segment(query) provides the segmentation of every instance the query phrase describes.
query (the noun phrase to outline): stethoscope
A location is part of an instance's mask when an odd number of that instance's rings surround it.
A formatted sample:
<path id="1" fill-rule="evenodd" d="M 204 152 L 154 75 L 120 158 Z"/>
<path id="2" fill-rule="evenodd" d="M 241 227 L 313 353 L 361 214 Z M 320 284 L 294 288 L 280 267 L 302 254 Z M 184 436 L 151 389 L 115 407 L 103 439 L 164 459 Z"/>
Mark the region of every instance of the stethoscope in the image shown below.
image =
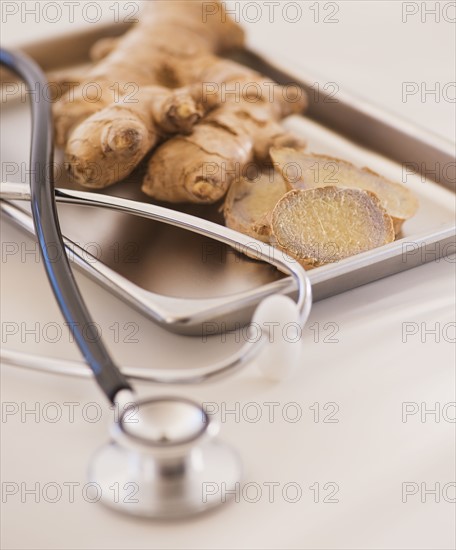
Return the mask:
<path id="1" fill-rule="evenodd" d="M 181 397 L 159 397 L 137 400 L 129 380 L 140 380 L 163 384 L 190 384 L 213 380 L 231 373 L 255 360 L 268 378 L 279 380 L 290 374 L 299 360 L 300 342 L 293 343 L 279 330 L 274 331 L 274 339 L 268 329 L 271 323 L 303 327 L 310 313 L 312 297 L 310 282 L 304 270 L 296 261 L 266 244 L 206 220 L 158 206 L 100 194 L 54 188 L 52 124 L 50 103 L 42 100 L 32 103 L 31 165 L 45 168 L 31 172 L 30 185 L 1 183 L 0 199 L 30 200 L 36 234 L 48 279 L 65 320 L 73 326 L 75 339 L 86 363 L 56 360 L 3 349 L 1 358 L 9 364 L 54 373 L 85 377 L 92 374 L 105 396 L 121 413 L 111 429 L 111 441 L 102 447 L 92 459 L 89 470 L 90 481 L 100 485 L 103 503 L 127 514 L 162 519 L 189 516 L 215 507 L 225 501 L 219 494 L 203 494 L 202 489 L 205 483 L 224 485 L 228 495 L 242 478 L 242 467 L 236 451 L 216 438 L 219 427 L 214 416 L 208 413 L 197 403 Z M 297 300 L 278 294 L 267 297 L 258 305 L 251 323 L 261 330 L 261 337 L 250 339 L 233 355 L 209 367 L 165 374 L 161 369 L 147 371 L 133 368 L 118 368 L 97 334 L 91 334 L 92 320 L 76 283 L 66 254 L 56 208 L 56 202 L 95 206 L 156 220 L 198 233 L 241 250 L 259 260 L 267 262 L 293 277 L 297 287 Z M 46 78 L 34 62 L 20 54 L 1 49 L 0 62 L 18 75 L 29 88 L 46 84 Z M 136 488 L 134 501 L 116 498 L 115 492 L 109 489 L 114 483 L 131 484 Z M 58 259 L 52 261 L 48 251 L 52 248 Z"/>

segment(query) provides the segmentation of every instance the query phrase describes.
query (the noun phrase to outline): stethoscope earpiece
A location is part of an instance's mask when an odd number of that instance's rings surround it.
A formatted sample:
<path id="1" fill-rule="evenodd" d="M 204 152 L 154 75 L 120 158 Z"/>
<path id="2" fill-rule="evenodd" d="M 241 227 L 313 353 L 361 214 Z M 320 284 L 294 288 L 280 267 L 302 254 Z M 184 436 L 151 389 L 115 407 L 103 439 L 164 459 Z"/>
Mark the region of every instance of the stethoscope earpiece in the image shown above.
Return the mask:
<path id="1" fill-rule="evenodd" d="M 126 406 L 119 420 L 112 428 L 112 441 L 103 446 L 92 459 L 89 470 L 90 481 L 97 484 L 101 497 L 101 502 L 109 507 L 130 515 L 159 519 L 176 519 L 191 516 L 214 508 L 226 501 L 226 495 L 233 495 L 241 478 L 242 471 L 240 459 L 233 449 L 216 438 L 219 426 L 214 417 L 206 412 L 197 404 L 187 399 L 174 397 L 162 397 L 136 402 Z"/>

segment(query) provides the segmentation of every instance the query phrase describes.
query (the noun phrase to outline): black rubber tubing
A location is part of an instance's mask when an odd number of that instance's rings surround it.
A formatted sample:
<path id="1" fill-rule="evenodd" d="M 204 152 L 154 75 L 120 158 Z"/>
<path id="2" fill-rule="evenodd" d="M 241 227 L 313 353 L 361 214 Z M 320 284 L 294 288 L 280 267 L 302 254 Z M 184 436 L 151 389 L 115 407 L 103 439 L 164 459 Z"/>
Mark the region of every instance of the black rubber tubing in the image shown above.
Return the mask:
<path id="1" fill-rule="evenodd" d="M 32 214 L 41 254 L 49 281 L 64 318 L 72 329 L 75 340 L 85 360 L 93 372 L 98 384 L 112 404 L 118 391 L 132 389 L 126 378 L 112 360 L 97 331 L 77 285 L 66 254 L 59 223 L 54 194 L 53 160 L 54 156 L 52 115 L 50 102 L 42 97 L 41 92 L 47 85 L 47 79 L 35 62 L 21 53 L 0 49 L 0 63 L 19 76 L 23 80 L 30 92 L 38 90 L 35 97 L 31 94 L 32 128 L 30 162 L 31 167 L 30 180 Z M 49 254 L 49 250 L 53 250 L 57 259 L 52 259 Z"/>

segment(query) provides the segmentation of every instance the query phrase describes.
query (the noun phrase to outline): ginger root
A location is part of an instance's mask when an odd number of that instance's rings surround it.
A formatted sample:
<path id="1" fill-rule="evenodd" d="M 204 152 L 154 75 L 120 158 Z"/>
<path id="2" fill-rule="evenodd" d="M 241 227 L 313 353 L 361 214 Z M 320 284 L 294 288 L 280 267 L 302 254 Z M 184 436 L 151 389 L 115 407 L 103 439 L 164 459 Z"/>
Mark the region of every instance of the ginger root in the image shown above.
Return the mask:
<path id="1" fill-rule="evenodd" d="M 281 128 L 280 121 L 289 114 L 302 112 L 308 103 L 303 91 L 296 97 L 289 97 L 289 91 L 248 68 L 233 61 L 220 58 L 216 54 L 242 45 L 244 36 L 240 27 L 226 16 L 222 3 L 213 3 L 218 13 L 207 21 L 203 18 L 205 2 L 200 1 L 160 1 L 147 2 L 140 22 L 122 38 L 104 39 L 93 46 L 92 57 L 97 63 L 71 95 L 66 93 L 54 106 L 57 142 L 65 147 L 67 165 L 76 181 L 84 186 L 102 188 L 126 177 L 151 150 L 166 141 L 152 157 L 141 189 L 155 199 L 171 202 L 213 203 L 223 197 L 236 175 L 250 162 L 267 158 L 271 146 L 290 146 L 302 149 L 304 143 Z M 175 121 L 170 114 L 172 110 L 166 102 L 164 89 L 178 95 Z M 139 102 L 131 105 L 132 83 L 136 86 L 132 94 Z M 191 131 L 193 126 L 208 112 L 207 117 Z M 173 140 L 165 140 L 174 134 L 178 134 Z M 96 90 L 101 90 L 99 97 L 95 97 Z M 87 97 L 88 90 L 94 97 Z"/>
<path id="2" fill-rule="evenodd" d="M 289 133 L 280 125 L 280 121 L 290 114 L 303 112 L 307 105 L 307 97 L 303 93 L 289 101 L 283 87 L 276 85 L 271 96 L 270 83 L 262 75 L 230 61 L 219 60 L 205 76 L 205 84 L 223 81 L 227 84 L 236 83 L 240 92 L 226 97 L 222 103 L 199 123 L 188 136 L 177 136 L 169 140 L 156 150 L 151 158 L 142 188 L 144 192 L 155 199 L 174 202 L 214 203 L 223 197 L 233 182 L 238 178 L 250 162 L 267 160 L 271 146 L 287 146 L 303 149 L 306 142 Z"/>
<path id="3" fill-rule="evenodd" d="M 204 2 L 198 1 L 155 0 L 151 2 L 145 2 L 140 21 L 120 39 L 105 39 L 93 47 L 92 58 L 98 61 L 77 88 L 62 97 L 54 106 L 54 116 L 56 139 L 58 146 L 64 146 L 72 129 L 91 115 L 110 105 L 119 101 L 119 95 L 131 94 L 132 90 L 153 85 L 171 88 L 179 88 L 200 81 L 201 71 L 212 64 L 214 55 L 223 51 L 242 46 L 244 38 L 243 30 L 225 15 L 223 5 L 218 3 L 219 13 L 205 22 L 203 16 Z"/>
<path id="4" fill-rule="evenodd" d="M 395 238 L 393 223 L 391 218 L 382 206 L 376 195 L 368 191 L 328 186 L 306 190 L 292 190 L 285 194 L 276 205 L 272 214 L 272 231 L 277 246 L 296 259 L 306 267 L 314 267 L 338 261 L 348 257 L 392 242 Z"/>
<path id="5" fill-rule="evenodd" d="M 204 110 L 200 101 L 185 90 L 170 90 L 155 85 L 141 88 L 132 102 L 122 101 L 111 105 L 89 117 L 71 133 L 66 146 L 65 159 L 66 165 L 74 181 L 86 187 L 101 188 L 121 180 L 130 174 L 148 152 L 167 136 L 176 133 L 188 133 L 204 114 Z"/>
<path id="6" fill-rule="evenodd" d="M 285 182 L 281 175 L 276 172 L 265 171 L 258 177 L 254 179 L 243 177 L 235 181 L 230 188 L 226 197 L 223 210 L 226 225 L 230 228 L 269 244 L 271 235 L 271 218 L 274 207 L 287 191 Z"/>
<path id="7" fill-rule="evenodd" d="M 290 189 L 306 189 L 332 186 L 361 189 L 375 193 L 383 206 L 392 218 L 396 235 L 400 232 L 403 222 L 414 215 L 418 208 L 418 202 L 415 196 L 403 185 L 390 181 L 367 168 L 358 168 L 349 162 L 327 156 L 311 154 L 289 148 L 272 148 L 271 157 L 276 167 L 280 170 Z"/>
<path id="8" fill-rule="evenodd" d="M 75 182 L 87 187 L 103 188 L 128 176 L 150 150 L 169 136 L 177 133 L 185 135 L 218 100 L 217 95 L 203 98 L 201 80 L 203 72 L 216 60 L 215 53 L 243 45 L 243 31 L 225 15 L 223 5 L 219 4 L 220 14 L 208 22 L 203 21 L 203 2 L 154 0 L 146 3 L 140 22 L 122 37 L 103 39 L 94 45 L 91 56 L 97 63 L 78 84 L 60 98 L 54 105 L 56 143 L 65 148 L 65 162 Z"/>

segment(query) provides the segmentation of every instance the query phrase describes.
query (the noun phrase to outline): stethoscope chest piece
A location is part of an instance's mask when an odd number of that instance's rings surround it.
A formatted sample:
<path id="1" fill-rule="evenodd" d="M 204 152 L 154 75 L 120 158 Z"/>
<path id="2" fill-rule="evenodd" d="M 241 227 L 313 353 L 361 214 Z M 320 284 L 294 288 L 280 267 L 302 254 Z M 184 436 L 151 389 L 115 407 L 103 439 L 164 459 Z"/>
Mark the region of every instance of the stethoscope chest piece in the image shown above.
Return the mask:
<path id="1" fill-rule="evenodd" d="M 241 464 L 237 454 L 232 448 L 217 439 L 218 425 L 213 418 L 194 402 L 181 398 L 165 398 L 161 397 L 138 402 L 126 407 L 118 422 L 113 426 L 112 441 L 101 448 L 92 459 L 89 472 L 90 481 L 98 485 L 101 497 L 101 502 L 110 507 L 131 515 L 160 519 L 182 518 L 206 511 L 226 502 L 226 495 L 233 495 L 241 478 Z"/>

